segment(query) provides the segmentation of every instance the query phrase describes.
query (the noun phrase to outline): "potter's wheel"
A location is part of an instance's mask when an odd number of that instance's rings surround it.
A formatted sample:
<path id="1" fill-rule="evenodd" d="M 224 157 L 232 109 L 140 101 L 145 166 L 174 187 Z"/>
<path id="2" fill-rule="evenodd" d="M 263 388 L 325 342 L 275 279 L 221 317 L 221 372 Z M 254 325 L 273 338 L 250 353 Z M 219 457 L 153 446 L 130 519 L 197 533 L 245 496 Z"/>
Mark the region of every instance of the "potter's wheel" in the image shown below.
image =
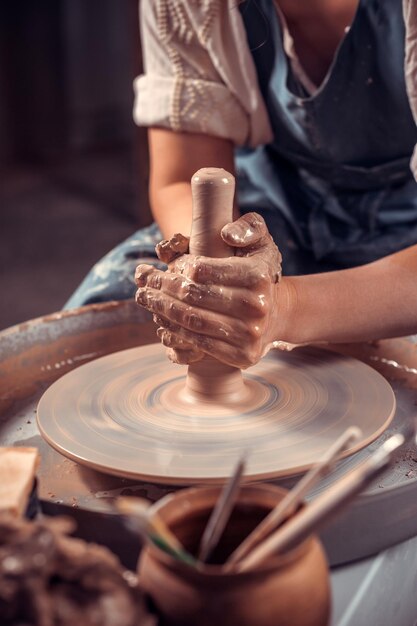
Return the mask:
<path id="1" fill-rule="evenodd" d="M 363 437 L 346 453 L 351 454 L 366 446 L 381 434 L 391 421 L 395 408 L 394 394 L 386 380 L 375 370 L 355 359 L 328 351 L 310 348 L 299 349 L 289 353 L 273 350 L 259 363 L 243 374 L 248 401 L 237 409 L 234 404 L 210 402 L 196 404 L 184 391 L 187 367 L 170 364 L 161 345 L 153 344 L 111 354 L 77 368 L 56 381 L 44 394 L 38 406 L 38 424 L 43 437 L 59 452 L 82 464 L 111 474 L 166 484 L 188 484 L 223 480 L 229 476 L 238 456 L 245 450 L 250 450 L 246 474 L 247 480 L 280 478 L 296 474 L 316 463 L 332 442 L 349 426 L 360 425 Z"/>
<path id="2" fill-rule="evenodd" d="M 86 306 L 77 310 L 49 315 L 0 332 L 0 445 L 37 446 L 41 454 L 41 465 L 38 472 L 42 509 L 49 514 L 74 514 L 77 518 L 80 535 L 90 540 L 103 541 L 121 555 L 126 535 L 117 531 L 100 511 L 107 511 L 107 500 L 120 494 L 143 496 L 155 501 L 172 488 L 143 481 L 112 476 L 77 463 L 57 452 L 40 436 L 35 417 L 36 407 L 42 395 L 55 381 L 81 364 L 101 356 L 130 348 L 153 343 L 157 340 L 151 317 L 130 301 Z M 374 554 L 417 533 L 417 454 L 411 445 L 396 464 L 326 529 L 323 537 L 330 563 L 344 563 Z M 417 402 L 417 345 L 403 339 L 395 339 L 371 344 L 338 347 L 377 369 L 393 386 L 397 402 L 395 417 L 385 432 L 372 444 L 342 461 L 332 480 L 368 457 L 384 440 L 415 417 Z M 130 544 L 125 548 L 133 563 L 137 555 Z M 295 479 L 284 479 L 284 485 L 289 486 Z"/>

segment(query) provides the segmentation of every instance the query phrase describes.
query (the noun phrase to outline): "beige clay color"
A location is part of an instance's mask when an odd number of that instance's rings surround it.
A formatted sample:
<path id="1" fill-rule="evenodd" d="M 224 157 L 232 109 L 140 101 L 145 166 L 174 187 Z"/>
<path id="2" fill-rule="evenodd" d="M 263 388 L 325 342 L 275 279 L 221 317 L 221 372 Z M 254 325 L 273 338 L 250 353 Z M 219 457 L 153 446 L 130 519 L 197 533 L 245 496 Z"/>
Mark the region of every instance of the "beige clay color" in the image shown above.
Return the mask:
<path id="1" fill-rule="evenodd" d="M 195 173 L 191 181 L 193 204 L 192 226 L 189 249 L 191 254 L 215 257 L 230 257 L 233 253 L 230 248 L 225 244 L 220 235 L 221 230 L 224 225 L 233 221 L 233 203 L 235 188 L 235 178 L 225 170 L 217 168 L 202 168 Z M 185 394 L 189 393 L 196 401 L 209 398 L 215 400 L 232 402 L 245 407 L 250 400 L 248 389 L 245 389 L 240 370 L 206 356 L 200 361 L 189 365 L 186 384 Z"/>

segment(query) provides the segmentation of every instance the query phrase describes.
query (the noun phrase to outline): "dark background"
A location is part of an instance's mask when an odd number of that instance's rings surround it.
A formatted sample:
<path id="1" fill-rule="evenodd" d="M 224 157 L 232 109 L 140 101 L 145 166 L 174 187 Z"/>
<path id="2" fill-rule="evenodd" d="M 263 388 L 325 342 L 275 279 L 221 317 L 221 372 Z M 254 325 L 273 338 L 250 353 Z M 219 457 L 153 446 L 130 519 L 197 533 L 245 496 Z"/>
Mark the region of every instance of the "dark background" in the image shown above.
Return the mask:
<path id="1" fill-rule="evenodd" d="M 151 222 L 147 200 L 147 151 L 145 130 L 136 128 L 132 120 L 133 94 L 132 81 L 141 71 L 137 0 L 1 0 L 0 12 L 0 329 L 60 309 L 91 266 L 112 247 L 137 229 Z"/>

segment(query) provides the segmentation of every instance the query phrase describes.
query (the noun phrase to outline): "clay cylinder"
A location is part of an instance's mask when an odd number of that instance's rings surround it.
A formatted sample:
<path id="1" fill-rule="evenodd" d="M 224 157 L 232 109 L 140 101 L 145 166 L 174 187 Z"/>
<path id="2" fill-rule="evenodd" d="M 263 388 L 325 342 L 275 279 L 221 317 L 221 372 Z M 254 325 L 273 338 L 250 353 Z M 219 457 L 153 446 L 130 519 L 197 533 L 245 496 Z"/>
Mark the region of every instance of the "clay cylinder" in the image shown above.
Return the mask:
<path id="1" fill-rule="evenodd" d="M 236 573 L 223 573 L 220 564 L 203 566 L 202 570 L 196 570 L 176 560 L 153 545 L 147 546 L 142 553 L 138 566 L 141 585 L 150 595 L 165 626 L 230 626 L 236 624 L 243 626 L 325 626 L 329 623 L 330 605 L 330 591 L 327 561 L 319 541 L 314 536 L 283 556 L 272 556 L 252 571 Z M 202 534 L 212 509 L 219 495 L 220 488 L 214 487 L 181 490 L 162 499 L 153 507 L 190 552 L 196 554 Z M 253 485 L 242 487 L 238 500 L 227 527 L 213 556 L 213 560 L 219 563 L 224 562 L 227 557 L 261 520 L 286 495 L 284 490 L 272 485 Z"/>
<path id="2" fill-rule="evenodd" d="M 235 180 L 232 174 L 221 168 L 202 168 L 195 173 L 191 180 L 192 202 L 192 223 L 189 248 L 191 254 L 223 258 L 234 254 L 221 238 L 220 231 L 224 225 L 233 221 L 233 203 L 235 188 Z"/>
<path id="3" fill-rule="evenodd" d="M 230 173 L 223 169 L 217 168 L 202 168 L 195 173 L 191 181 L 193 208 L 192 223 L 189 250 L 190 254 L 221 258 L 232 256 L 233 252 L 223 241 L 220 234 L 222 227 L 233 220 L 233 202 L 235 187 L 235 179 Z M 219 401 L 223 398 L 232 398 L 239 402 L 239 398 L 243 393 L 243 379 L 239 369 L 221 363 L 207 356 L 201 362 L 189 365 L 186 383 L 186 388 L 188 393 L 199 401 Z"/>

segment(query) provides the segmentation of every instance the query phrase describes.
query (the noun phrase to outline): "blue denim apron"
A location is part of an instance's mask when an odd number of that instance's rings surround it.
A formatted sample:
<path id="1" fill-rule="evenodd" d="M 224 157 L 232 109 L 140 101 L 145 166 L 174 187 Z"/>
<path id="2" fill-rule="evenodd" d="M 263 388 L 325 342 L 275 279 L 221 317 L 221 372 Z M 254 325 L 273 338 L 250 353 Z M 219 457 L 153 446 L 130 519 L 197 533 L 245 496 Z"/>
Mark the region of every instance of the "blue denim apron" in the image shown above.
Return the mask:
<path id="1" fill-rule="evenodd" d="M 240 7 L 261 90 L 266 104 L 275 138 L 268 146 L 237 151 L 238 190 L 239 206 L 243 212 L 255 210 L 263 215 L 274 238 L 283 253 L 283 269 L 286 274 L 312 273 L 367 263 L 417 242 L 417 185 L 410 174 L 409 163 L 417 134 L 406 94 L 404 79 L 404 29 L 401 0 L 360 0 L 353 23 L 338 49 L 326 79 L 314 95 L 309 95 L 292 71 L 284 50 L 281 24 L 272 0 L 246 0 Z M 136 265 L 143 261 L 156 263 L 153 247 L 161 238 L 158 228 L 154 225 L 135 233 L 98 262 L 66 305 L 70 307 L 113 299 L 125 299 L 133 296 L 135 289 L 133 277 Z"/>
<path id="2" fill-rule="evenodd" d="M 360 0 L 352 25 L 339 46 L 325 80 L 314 95 L 309 94 L 294 74 L 284 49 L 281 22 L 272 0 L 246 0 L 240 7 L 262 94 L 267 107 L 274 136 L 272 143 L 254 150 L 241 150 L 238 155 L 239 205 L 243 211 L 256 210 L 263 214 L 283 254 L 285 271 L 292 274 L 353 266 L 369 262 L 417 242 L 417 185 L 412 176 L 409 165 L 417 134 L 406 94 L 404 74 L 404 28 L 401 2 L 397 0 Z"/>

